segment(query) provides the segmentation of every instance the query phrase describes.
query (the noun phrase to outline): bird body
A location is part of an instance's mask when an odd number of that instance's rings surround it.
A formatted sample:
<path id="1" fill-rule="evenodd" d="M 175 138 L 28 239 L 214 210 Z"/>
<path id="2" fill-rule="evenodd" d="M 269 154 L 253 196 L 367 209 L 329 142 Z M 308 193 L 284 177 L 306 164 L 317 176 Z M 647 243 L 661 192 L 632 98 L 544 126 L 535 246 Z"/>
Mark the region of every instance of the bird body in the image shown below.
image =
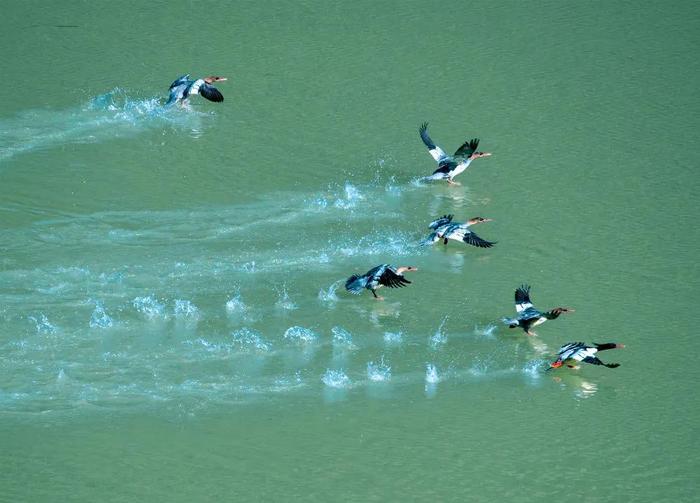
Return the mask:
<path id="1" fill-rule="evenodd" d="M 389 264 L 383 264 L 373 268 L 363 275 L 353 275 L 345 282 L 345 289 L 354 294 L 360 294 L 364 288 L 370 290 L 375 298 L 381 300 L 383 299 L 376 294 L 376 290 L 384 286 L 392 288 L 401 288 L 412 282 L 405 278 L 403 273 L 418 270 L 415 267 L 407 266 L 397 268 Z"/>
<path id="2" fill-rule="evenodd" d="M 485 248 L 491 248 L 495 243 L 487 241 L 481 238 L 472 231 L 469 227 L 477 224 L 492 221 L 491 219 L 480 217 L 475 217 L 464 223 L 453 223 L 453 215 L 445 215 L 430 223 L 428 227 L 434 231 L 427 237 L 427 242 L 432 244 L 442 239 L 446 246 L 450 239 L 462 241 L 467 244 L 478 247 Z"/>
<path id="3" fill-rule="evenodd" d="M 571 368 L 578 368 L 577 364 L 582 362 L 597 365 L 601 365 L 610 368 L 615 368 L 620 365 L 617 363 L 607 364 L 601 361 L 596 355 L 599 351 L 618 348 L 624 348 L 624 345 L 615 343 L 605 343 L 603 344 L 593 343 L 593 346 L 589 346 L 582 342 L 574 342 L 563 345 L 558 351 L 557 360 L 550 365 L 550 369 L 559 367 L 565 365 Z"/>
<path id="4" fill-rule="evenodd" d="M 502 320 L 512 328 L 520 327 L 529 335 L 537 335 L 529 330 L 549 320 L 558 318 L 561 314 L 575 312 L 572 308 L 558 307 L 546 312 L 542 312 L 535 308 L 532 303 L 529 296 L 530 286 L 523 285 L 515 290 L 515 306 L 517 314 L 517 318 L 505 318 Z"/>
<path id="5" fill-rule="evenodd" d="M 217 102 L 222 102 L 224 98 L 220 91 L 210 84 L 214 82 L 226 81 L 227 79 L 223 77 L 213 76 L 197 79 L 191 79 L 189 73 L 180 77 L 172 83 L 169 89 L 169 98 L 165 105 L 171 105 L 175 103 L 185 104 L 190 96 L 198 94 L 210 101 Z"/>
<path id="6" fill-rule="evenodd" d="M 444 150 L 435 144 L 429 136 L 427 132 L 428 123 L 423 123 L 419 129 L 419 133 L 423 142 L 428 148 L 430 154 L 438 164 L 438 167 L 428 179 L 435 180 L 445 179 L 449 184 L 454 184 L 453 178 L 465 171 L 473 160 L 482 157 L 490 156 L 490 153 L 478 152 L 479 138 L 474 138 L 463 143 L 452 156 L 447 155 Z"/>

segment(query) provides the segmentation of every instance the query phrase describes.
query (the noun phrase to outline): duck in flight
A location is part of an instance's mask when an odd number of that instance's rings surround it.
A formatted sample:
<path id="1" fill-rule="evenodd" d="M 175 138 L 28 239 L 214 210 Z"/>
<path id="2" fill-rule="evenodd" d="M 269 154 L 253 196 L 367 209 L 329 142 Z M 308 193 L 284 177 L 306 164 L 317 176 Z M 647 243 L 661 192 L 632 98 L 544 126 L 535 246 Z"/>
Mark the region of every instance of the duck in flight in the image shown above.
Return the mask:
<path id="1" fill-rule="evenodd" d="M 470 219 L 464 223 L 452 223 L 454 215 L 449 215 L 445 215 L 430 223 L 428 227 L 434 231 L 428 237 L 426 241 L 432 244 L 442 239 L 445 246 L 450 239 L 460 240 L 469 245 L 484 248 L 489 248 L 497 243 L 487 241 L 476 235 L 469 227 L 478 224 L 493 221 L 490 218 L 476 217 Z"/>
<path id="2" fill-rule="evenodd" d="M 558 352 L 557 360 L 550 364 L 549 370 L 565 365 L 570 368 L 579 368 L 578 363 L 582 362 L 597 365 L 601 365 L 610 368 L 616 368 L 621 365 L 618 363 L 603 363 L 595 354 L 600 351 L 619 348 L 624 348 L 624 345 L 615 343 L 602 343 L 604 344 L 593 343 L 593 346 L 588 346 L 582 342 L 575 342 L 563 345 Z"/>
<path id="3" fill-rule="evenodd" d="M 517 314 L 517 318 L 504 318 L 503 320 L 510 328 L 521 327 L 528 335 L 535 336 L 535 333 L 530 331 L 531 328 L 550 320 L 558 318 L 561 314 L 574 312 L 574 309 L 563 307 L 558 307 L 546 312 L 542 312 L 533 307 L 529 296 L 530 286 L 523 285 L 515 290 L 515 306 Z"/>
<path id="4" fill-rule="evenodd" d="M 171 84 L 169 90 L 169 97 L 166 106 L 178 103 L 185 105 L 190 96 L 198 94 L 210 101 L 216 102 L 220 102 L 224 101 L 224 97 L 219 90 L 215 88 L 212 83 L 226 81 L 227 78 L 216 76 L 210 76 L 194 80 L 190 78 L 190 73 L 180 77 Z"/>
<path id="5" fill-rule="evenodd" d="M 377 300 L 383 300 L 383 297 L 378 297 L 375 291 L 383 286 L 394 288 L 404 287 L 412 282 L 404 278 L 404 273 L 417 271 L 417 267 L 407 266 L 397 267 L 387 264 L 382 264 L 370 270 L 363 275 L 353 275 L 346 280 L 345 289 L 354 294 L 360 294 L 364 288 L 370 290 Z"/>
<path id="6" fill-rule="evenodd" d="M 454 177 L 465 171 L 472 161 L 477 158 L 490 156 L 491 153 L 477 151 L 479 140 L 478 138 L 471 139 L 462 144 L 452 156 L 447 155 L 439 146 L 436 146 L 427 133 L 428 123 L 426 122 L 421 125 L 419 129 L 419 133 L 423 143 L 428 147 L 430 155 L 438 162 L 438 167 L 428 179 L 435 180 L 445 179 L 450 184 L 457 184 L 453 180 Z"/>

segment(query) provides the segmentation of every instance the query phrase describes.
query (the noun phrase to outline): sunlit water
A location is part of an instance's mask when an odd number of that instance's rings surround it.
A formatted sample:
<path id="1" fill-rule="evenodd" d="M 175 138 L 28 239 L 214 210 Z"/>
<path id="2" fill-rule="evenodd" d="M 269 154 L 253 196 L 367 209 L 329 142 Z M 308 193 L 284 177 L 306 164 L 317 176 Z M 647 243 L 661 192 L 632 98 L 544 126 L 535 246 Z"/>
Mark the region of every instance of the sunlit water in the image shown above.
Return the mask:
<path id="1" fill-rule="evenodd" d="M 143 500 L 342 501 L 536 501 L 557 496 L 592 501 L 692 501 L 697 491 L 697 370 L 684 356 L 693 347 L 698 235 L 695 224 L 697 97 L 698 8 L 693 3 L 590 5 L 571 3 L 462 5 L 432 4 L 218 4 L 202 10 L 179 4 L 120 5 L 117 13 L 80 5 L 46 6 L 29 22 L 23 5 L 11 2 L 2 21 L 7 73 L 17 84 L 0 88 L 0 321 L 0 501 L 139 501 Z M 494 156 L 476 160 L 454 187 L 424 179 L 436 166 L 418 137 L 417 126 L 428 119 L 433 140 L 450 152 L 475 135 Z M 429 221 L 445 213 L 494 218 L 474 231 L 499 243 L 488 251 L 457 243 L 425 245 Z M 168 84 L 181 73 L 226 75 L 223 105 L 194 99 L 190 108 L 163 108 Z M 385 301 L 345 293 L 344 280 L 381 263 L 418 266 L 407 288 L 380 290 Z M 500 319 L 514 316 L 513 290 L 529 282 L 536 307 L 572 306 L 577 312 L 537 327 L 538 338 L 507 328 Z M 622 367 L 545 371 L 563 342 L 624 342 L 628 348 L 600 354 Z"/>

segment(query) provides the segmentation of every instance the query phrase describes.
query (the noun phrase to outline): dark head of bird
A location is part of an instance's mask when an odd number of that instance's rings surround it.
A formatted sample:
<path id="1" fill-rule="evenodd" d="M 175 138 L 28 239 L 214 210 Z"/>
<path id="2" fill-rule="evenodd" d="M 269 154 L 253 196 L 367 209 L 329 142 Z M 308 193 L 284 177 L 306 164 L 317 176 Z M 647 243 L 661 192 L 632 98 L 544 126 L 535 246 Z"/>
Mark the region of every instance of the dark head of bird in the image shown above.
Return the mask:
<path id="1" fill-rule="evenodd" d="M 227 79 L 228 78 L 217 76 L 208 76 L 203 79 L 207 84 L 211 84 L 217 82 L 226 81 Z"/>
<path id="2" fill-rule="evenodd" d="M 473 160 L 482 157 L 487 157 L 492 155 L 491 153 L 487 152 L 475 152 L 468 158 L 471 160 Z"/>
<path id="3" fill-rule="evenodd" d="M 414 272 L 418 270 L 418 268 L 413 266 L 401 266 L 400 268 L 399 266 L 396 270 L 398 274 L 402 274 L 405 272 Z"/>
<path id="4" fill-rule="evenodd" d="M 468 225 L 473 225 L 481 223 L 489 222 L 493 221 L 492 219 L 483 217 L 474 217 L 470 219 L 467 221 Z"/>
<path id="5" fill-rule="evenodd" d="M 557 317 L 562 314 L 566 314 L 575 312 L 575 309 L 564 307 L 558 307 L 551 310 L 550 313 L 553 317 Z"/>

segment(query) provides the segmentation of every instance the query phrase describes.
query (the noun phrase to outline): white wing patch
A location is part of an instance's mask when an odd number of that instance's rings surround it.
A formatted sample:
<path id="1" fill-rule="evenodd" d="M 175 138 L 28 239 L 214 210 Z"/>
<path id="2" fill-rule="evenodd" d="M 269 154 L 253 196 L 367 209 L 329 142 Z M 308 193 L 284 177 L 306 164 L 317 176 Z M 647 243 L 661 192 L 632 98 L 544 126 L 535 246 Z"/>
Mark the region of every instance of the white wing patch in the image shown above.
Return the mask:
<path id="1" fill-rule="evenodd" d="M 516 311 L 518 313 L 519 313 L 528 308 L 533 307 L 533 304 L 530 302 L 527 302 L 518 304 L 515 305 Z"/>
<path id="2" fill-rule="evenodd" d="M 465 171 L 471 162 L 471 160 L 465 160 L 461 162 L 453 169 L 452 175 L 453 177 L 458 175 Z"/>
<path id="3" fill-rule="evenodd" d="M 189 94 L 199 94 L 199 90 L 202 85 L 204 84 L 204 80 L 202 79 L 197 79 L 191 87 L 189 91 Z"/>
<path id="4" fill-rule="evenodd" d="M 448 158 L 447 154 L 438 146 L 434 146 L 436 147 L 433 149 L 429 149 L 429 154 L 433 157 L 435 161 L 439 162 L 444 159 Z"/>

